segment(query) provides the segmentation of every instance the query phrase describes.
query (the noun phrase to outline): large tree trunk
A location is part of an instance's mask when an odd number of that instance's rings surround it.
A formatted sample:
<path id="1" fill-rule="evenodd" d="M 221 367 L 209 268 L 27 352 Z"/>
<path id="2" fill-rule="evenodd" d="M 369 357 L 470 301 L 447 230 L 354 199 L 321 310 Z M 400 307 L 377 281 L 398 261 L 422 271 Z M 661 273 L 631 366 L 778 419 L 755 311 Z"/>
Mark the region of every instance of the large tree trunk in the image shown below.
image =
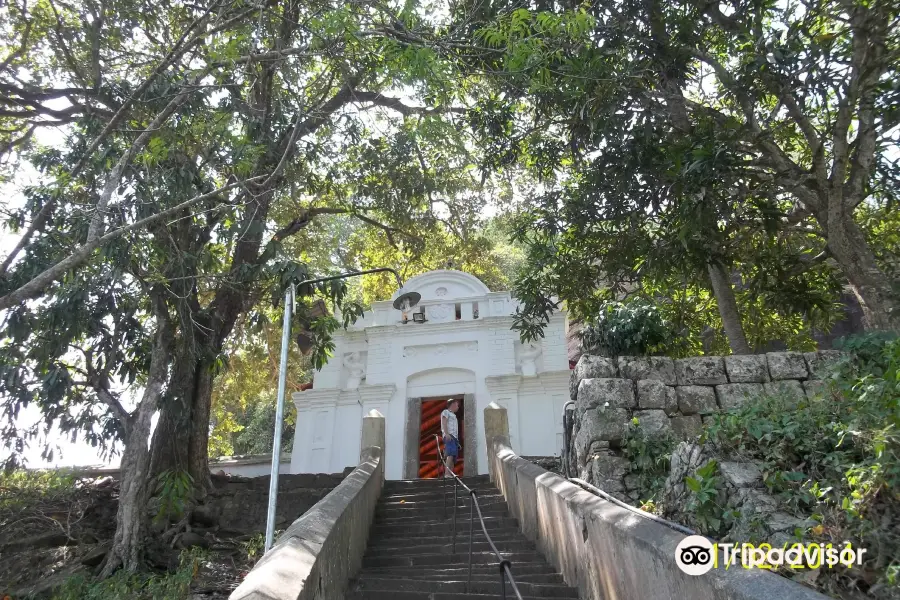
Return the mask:
<path id="1" fill-rule="evenodd" d="M 225 340 L 232 330 L 241 310 L 233 310 L 224 319 L 218 318 L 208 319 L 192 317 L 202 322 L 201 333 L 193 337 L 182 335 L 177 344 L 174 373 L 153 439 L 151 471 L 155 476 L 166 470 L 186 471 L 193 479 L 197 494 L 202 497 L 211 487 L 208 454 L 208 447 L 212 392 L 214 380 L 214 361 L 221 351 Z M 237 307 L 242 306 L 238 296 Z"/>
<path id="2" fill-rule="evenodd" d="M 861 229 L 850 217 L 828 224 L 827 247 L 845 274 L 862 309 L 865 329 L 900 331 L 900 307 L 893 290 L 892 282 L 879 267 Z"/>
<path id="3" fill-rule="evenodd" d="M 140 569 L 145 528 L 147 521 L 147 501 L 151 493 L 150 453 L 148 446 L 152 416 L 156 411 L 168 378 L 174 329 L 165 312 L 165 303 L 158 295 L 154 300 L 157 318 L 157 330 L 153 347 L 147 381 L 142 398 L 135 409 L 123 424 L 125 428 L 125 447 L 120 466 L 120 486 L 116 522 L 116 529 L 112 546 L 104 561 L 100 577 L 107 577 L 122 565 L 128 572 Z"/>
<path id="4" fill-rule="evenodd" d="M 717 262 L 709 262 L 708 269 L 712 288 L 715 296 L 725 332 L 733 354 L 751 354 L 752 352 L 745 335 L 729 275 L 723 266 Z"/>
<path id="5" fill-rule="evenodd" d="M 155 476 L 166 470 L 187 472 L 193 480 L 197 491 L 201 496 L 210 488 L 208 453 L 208 441 L 213 373 L 209 362 L 198 358 L 195 353 L 186 351 L 178 352 L 175 358 L 175 374 L 160 415 L 153 439 L 150 471 Z"/>
<path id="6" fill-rule="evenodd" d="M 138 406 L 125 441 L 125 447 L 120 466 L 120 488 L 116 521 L 116 529 L 112 546 L 107 556 L 100 577 L 108 577 L 120 566 L 131 572 L 138 570 L 141 565 L 141 553 L 147 518 L 147 504 L 152 479 L 149 474 L 150 454 L 147 443 L 150 432 L 151 420 L 156 408 L 155 403 L 142 401 Z"/>

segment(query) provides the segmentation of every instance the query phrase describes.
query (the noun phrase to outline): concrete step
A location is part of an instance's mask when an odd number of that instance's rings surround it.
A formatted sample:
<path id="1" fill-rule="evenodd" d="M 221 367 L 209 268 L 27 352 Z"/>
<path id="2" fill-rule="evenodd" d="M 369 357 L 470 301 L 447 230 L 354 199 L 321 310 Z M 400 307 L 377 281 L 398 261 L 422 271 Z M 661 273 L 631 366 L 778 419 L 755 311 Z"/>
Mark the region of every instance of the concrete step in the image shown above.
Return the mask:
<path id="1" fill-rule="evenodd" d="M 402 568 L 384 569 L 365 569 L 358 574 L 357 579 L 382 578 L 392 579 L 394 578 L 427 581 L 466 581 L 469 575 L 467 566 L 463 567 L 443 569 Z M 548 565 L 540 563 L 514 564 L 513 571 L 516 581 L 547 584 L 564 584 L 562 576 L 555 572 L 553 568 Z M 493 582 L 500 580 L 497 565 L 473 565 L 472 574 L 472 580 Z"/>
<path id="2" fill-rule="evenodd" d="M 389 507 L 376 507 L 375 518 L 381 517 L 386 518 L 392 517 L 415 516 L 427 520 L 445 520 L 452 519 L 455 513 L 457 521 L 469 518 L 472 513 L 476 519 L 479 511 L 474 511 L 468 506 L 457 506 L 455 512 L 452 505 L 445 509 L 439 505 L 432 507 L 403 504 Z M 491 515 L 508 512 L 508 505 L 504 502 L 499 503 L 487 504 L 480 503 L 479 507 L 483 516 Z"/>
<path id="3" fill-rule="evenodd" d="M 466 588 L 469 577 L 469 539 L 470 499 L 464 489 L 458 487 L 456 501 L 456 547 L 451 544 L 453 521 L 453 487 L 439 480 L 386 481 L 376 512 L 361 570 L 345 596 L 346 600 L 449 600 L 454 597 L 481 600 L 494 599 L 501 595 L 501 584 L 497 558 L 486 539 L 478 521 L 474 522 L 472 542 L 471 588 Z M 485 476 L 464 479 L 466 484 L 476 489 L 487 532 L 505 560 L 511 561 L 513 575 L 524 599 L 577 598 L 577 591 L 565 585 L 561 575 L 538 554 L 534 545 L 521 534 L 517 520 L 511 517 L 504 498 Z M 505 594 L 512 599 L 512 588 L 507 581 Z"/>
<path id="4" fill-rule="evenodd" d="M 446 489 L 452 490 L 453 486 L 452 480 L 449 480 L 445 483 L 442 479 L 438 479 L 403 481 L 386 481 L 383 488 L 384 493 L 393 493 L 413 491 L 436 491 Z M 496 490 L 496 487 L 486 477 L 483 479 L 475 479 L 463 478 L 463 483 L 471 489 L 484 490 Z"/>
<path id="5" fill-rule="evenodd" d="M 468 574 L 468 563 L 460 566 L 450 566 L 440 565 L 425 567 L 396 566 L 392 567 L 367 567 L 360 570 L 360 574 L 370 574 L 376 576 L 386 574 L 407 575 L 411 576 L 433 574 L 437 575 L 444 574 L 455 576 Z M 513 572 L 531 573 L 544 575 L 549 574 L 556 574 L 555 569 L 543 560 L 539 560 L 531 562 L 519 561 L 513 565 Z M 499 577 L 497 562 L 490 564 L 472 564 L 472 573 Z"/>
<path id="6" fill-rule="evenodd" d="M 363 559 L 362 568 L 393 567 L 440 566 L 448 568 L 467 566 L 469 557 L 467 552 L 458 551 L 454 554 L 439 553 L 408 555 L 399 556 L 388 552 L 381 554 L 367 554 Z M 536 562 L 542 560 L 541 556 L 535 552 L 518 552 L 511 554 L 504 554 L 504 559 L 508 560 L 514 565 L 519 562 Z M 472 554 L 472 563 L 482 565 L 497 564 L 497 556 L 492 552 L 481 552 Z"/>
<path id="7" fill-rule="evenodd" d="M 380 535 L 401 535 L 405 533 L 415 534 L 420 533 L 431 533 L 448 531 L 445 521 L 432 521 L 408 519 L 394 522 L 376 523 L 372 526 L 369 534 L 373 537 Z M 489 532 L 504 529 L 514 529 L 518 532 L 518 521 L 511 517 L 490 515 L 485 517 L 485 525 Z M 480 523 L 476 523 L 476 527 L 480 527 Z M 461 525 L 459 519 L 457 524 Z"/>
<path id="8" fill-rule="evenodd" d="M 401 494 L 399 495 L 382 497 L 377 505 L 386 507 L 410 505 L 411 504 L 440 508 L 446 505 L 450 509 L 453 505 L 453 495 L 433 494 L 417 494 L 409 495 Z M 491 494 L 477 494 L 479 505 L 483 506 L 489 504 L 501 502 L 505 503 L 505 498 L 499 493 Z M 457 507 L 468 507 L 470 500 L 468 494 L 460 494 L 457 498 Z"/>
<path id="9" fill-rule="evenodd" d="M 428 591 L 434 593 L 459 594 L 464 593 L 501 595 L 501 585 L 498 574 L 496 581 L 472 581 L 470 586 L 466 581 L 424 581 L 396 578 L 392 579 L 382 578 L 363 578 L 351 583 L 350 591 L 379 591 L 412 592 Z M 533 583 L 516 580 L 517 586 L 522 595 L 546 598 L 577 598 L 577 591 L 562 585 Z M 507 583 L 507 593 L 511 592 L 511 586 Z"/>
<path id="10" fill-rule="evenodd" d="M 452 544 L 447 541 L 439 544 L 421 545 L 410 543 L 405 545 L 379 546 L 370 545 L 365 556 L 383 556 L 387 554 L 394 556 L 415 556 L 423 554 L 437 554 L 454 555 L 468 552 L 469 547 L 468 542 L 464 544 L 458 541 L 454 553 Z M 514 540 L 499 540 L 494 543 L 502 554 L 521 552 L 530 552 L 535 551 L 534 545 L 528 541 Z M 488 552 L 492 550 L 487 541 L 476 541 L 472 543 L 473 553 Z"/>
<path id="11" fill-rule="evenodd" d="M 454 515 L 452 507 L 446 513 L 440 508 L 427 509 L 415 508 L 390 508 L 388 509 L 376 509 L 375 516 L 376 523 L 390 519 L 411 518 L 432 522 L 452 522 Z M 509 515 L 509 510 L 505 503 L 489 506 L 480 506 L 482 517 L 504 515 Z M 471 518 L 478 519 L 478 511 L 472 511 L 468 508 L 463 509 L 457 509 L 455 516 L 457 523 L 469 520 Z"/>
<path id="12" fill-rule="evenodd" d="M 472 600 L 497 600 L 498 594 L 435 593 L 426 591 L 412 592 L 384 591 L 361 591 L 359 592 L 347 592 L 345 595 L 345 600 L 455 600 L 461 598 Z M 523 595 L 522 600 L 536 600 L 541 597 Z M 507 598 L 514 597 L 511 587 L 507 586 Z"/>
<path id="13" fill-rule="evenodd" d="M 387 495 L 402 494 L 435 493 L 447 493 L 452 494 L 454 489 L 453 483 L 449 481 L 447 483 L 439 482 L 427 482 L 419 484 L 399 482 L 386 482 L 383 488 L 383 494 Z M 480 493 L 500 492 L 498 488 L 489 482 L 468 484 L 464 486 L 456 484 L 457 493 L 463 494 L 467 493 L 465 488 L 473 489 Z"/>
<path id="14" fill-rule="evenodd" d="M 446 504 L 441 498 L 430 500 L 412 500 L 406 499 L 402 501 L 381 502 L 377 505 L 377 509 L 405 508 L 413 507 L 440 512 L 446 507 L 447 512 L 452 512 L 454 504 L 452 497 L 446 500 Z M 483 508 L 488 506 L 501 505 L 506 505 L 505 499 L 501 496 L 496 496 L 492 497 L 478 497 L 478 505 Z M 470 501 L 468 497 L 464 498 L 460 497 L 456 501 L 457 513 L 462 510 L 469 511 Z"/>
<path id="15" fill-rule="evenodd" d="M 388 513 L 375 514 L 375 526 L 413 524 L 418 523 L 427 524 L 439 531 L 449 531 L 453 521 L 452 514 L 446 518 L 442 518 L 442 514 L 434 514 L 427 512 L 392 512 Z M 486 508 L 481 511 L 486 523 L 488 518 L 509 518 L 510 514 L 507 508 Z M 457 525 L 468 522 L 469 515 L 462 516 L 457 512 L 456 519 Z M 477 527 L 479 523 L 476 512 L 475 517 Z"/>
<path id="16" fill-rule="evenodd" d="M 442 501 L 445 497 L 450 503 L 454 495 L 454 491 L 452 487 L 446 489 L 438 488 L 427 489 L 383 490 L 380 501 L 389 501 L 405 499 L 424 499 L 436 501 Z M 480 487 L 473 488 L 479 498 L 484 497 L 503 497 L 501 493 L 495 487 Z M 459 501 L 467 501 L 470 495 L 464 488 L 458 488 L 455 493 Z"/>
<path id="17" fill-rule="evenodd" d="M 391 480 L 387 481 L 386 480 L 385 485 L 423 485 L 432 484 L 436 482 L 441 482 L 444 478 L 433 478 L 430 479 Z M 462 477 L 461 480 L 468 485 L 475 483 L 490 483 L 490 476 L 485 474 L 486 475 L 466 476 Z"/>
<path id="18" fill-rule="evenodd" d="M 368 542 L 368 546 L 381 548 L 405 545 L 419 545 L 446 544 L 450 543 L 451 536 L 450 532 L 437 535 L 435 531 L 413 534 L 405 533 L 390 535 L 371 536 Z M 508 528 L 506 529 L 488 530 L 492 541 L 528 541 L 517 529 Z M 469 537 L 468 526 L 461 528 L 457 527 L 456 540 L 457 544 L 462 543 L 468 543 Z M 484 534 L 477 523 L 472 538 L 474 542 L 485 541 Z"/>

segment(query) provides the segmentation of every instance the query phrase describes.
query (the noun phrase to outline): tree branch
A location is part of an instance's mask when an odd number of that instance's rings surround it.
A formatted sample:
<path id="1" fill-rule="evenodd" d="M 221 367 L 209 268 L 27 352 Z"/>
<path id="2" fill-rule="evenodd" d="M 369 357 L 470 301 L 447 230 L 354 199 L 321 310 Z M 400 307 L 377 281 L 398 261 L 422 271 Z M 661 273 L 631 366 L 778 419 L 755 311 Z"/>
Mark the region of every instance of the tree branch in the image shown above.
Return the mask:
<path id="1" fill-rule="evenodd" d="M 789 179 L 778 184 L 793 193 L 813 211 L 817 211 L 822 205 L 816 190 L 811 189 L 804 183 L 807 176 L 804 170 L 791 159 L 772 138 L 771 132 L 762 128 L 756 118 L 752 104 L 743 89 L 722 64 L 714 57 L 699 49 L 690 49 L 694 57 L 710 66 L 723 86 L 736 98 L 744 116 L 745 124 L 753 136 L 751 140 L 756 147 L 760 149 L 772 164 L 781 179 L 786 174 Z M 719 112 L 714 108 L 686 99 L 686 103 L 693 108 L 708 111 Z"/>
<path id="2" fill-rule="evenodd" d="M 249 181 L 266 177 L 262 175 L 246 180 L 232 183 L 205 194 L 197 196 L 161 212 L 110 231 L 104 235 L 90 236 L 87 241 L 65 258 L 59 261 L 12 292 L 0 298 L 0 310 L 5 309 L 20 303 L 37 295 L 66 272 L 83 264 L 95 249 L 112 240 L 130 231 L 144 227 L 181 211 L 193 205 L 235 188 L 242 186 Z"/>
<path id="3" fill-rule="evenodd" d="M 353 101 L 358 102 L 363 102 L 391 109 L 405 116 L 448 113 L 465 114 L 467 109 L 460 107 L 433 108 L 427 107 L 411 106 L 406 104 L 397 98 L 385 96 L 379 92 L 361 91 L 353 91 Z"/>
<path id="4" fill-rule="evenodd" d="M 864 200 L 864 184 L 872 173 L 877 146 L 878 128 L 876 124 L 875 109 L 878 83 L 885 69 L 883 57 L 885 52 L 883 22 L 873 24 L 873 37 L 868 46 L 866 56 L 866 63 L 862 69 L 864 74 L 860 79 L 859 104 L 857 116 L 858 130 L 854 145 L 854 150 L 851 162 L 846 193 L 842 199 L 845 210 L 851 210 Z"/>
<path id="5" fill-rule="evenodd" d="M 370 225 L 380 229 L 386 233 L 389 243 L 396 249 L 397 245 L 393 235 L 398 233 L 411 238 L 409 234 L 399 229 L 379 222 L 360 213 L 353 213 L 352 216 Z"/>
<path id="6" fill-rule="evenodd" d="M 21 44 L 0 63 L 0 70 L 5 70 L 12 62 L 20 57 L 25 53 L 29 40 L 31 31 L 33 24 L 33 20 L 27 20 L 24 31 L 23 32 Z M 25 12 L 23 6 L 23 18 L 25 18 Z"/>
<path id="7" fill-rule="evenodd" d="M 92 387 L 101 401 L 108 406 L 116 417 L 122 424 L 124 430 L 127 436 L 131 426 L 131 416 L 128 412 L 121 404 L 117 398 L 109 391 L 101 381 L 99 377 L 92 377 L 90 381 Z"/>
<path id="8" fill-rule="evenodd" d="M 281 241 L 305 228 L 316 216 L 326 214 L 345 214 L 351 211 L 347 209 L 322 207 L 323 208 L 316 208 L 304 209 L 302 213 L 285 226 L 278 230 L 273 236 L 272 241 Z"/>

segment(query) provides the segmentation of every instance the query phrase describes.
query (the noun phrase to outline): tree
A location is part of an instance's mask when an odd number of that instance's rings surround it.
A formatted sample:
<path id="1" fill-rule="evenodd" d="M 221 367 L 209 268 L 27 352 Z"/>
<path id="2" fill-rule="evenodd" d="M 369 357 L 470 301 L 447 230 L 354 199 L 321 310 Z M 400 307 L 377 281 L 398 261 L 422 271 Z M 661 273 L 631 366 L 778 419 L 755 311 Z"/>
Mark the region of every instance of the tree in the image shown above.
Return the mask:
<path id="1" fill-rule="evenodd" d="M 155 474 L 177 471 L 191 476 L 198 497 L 209 487 L 208 446 L 214 375 L 226 364 L 226 344 L 240 318 L 312 273 L 289 249 L 288 240 L 317 219 L 334 214 L 357 220 L 395 240 L 434 220 L 432 197 L 452 207 L 467 200 L 460 190 L 480 183 L 461 171 L 458 157 L 436 149 L 459 147 L 456 95 L 434 53 L 405 41 L 426 36 L 434 46 L 444 43 L 414 3 L 399 11 L 366 3 L 250 5 L 220 0 L 205 6 L 179 3 L 150 6 L 128 0 L 73 6 L 53 2 L 10 6 L 2 23 L 9 45 L 0 67 L 0 103 L 9 108 L 3 112 L 6 149 L 40 170 L 41 183 L 25 191 L 25 207 L 8 207 L 8 225 L 22 237 L 1 268 L 0 307 L 7 309 L 0 363 L 5 415 L 13 417 L 24 404 L 37 403 L 47 420 L 99 443 L 124 440 L 117 532 L 102 572 L 139 568 L 146 506 Z M 358 314 L 341 283 L 302 290 L 342 305 L 348 320 Z M 36 130 L 65 122 L 65 146 L 42 148 Z M 340 324 L 325 318 L 315 325 L 320 344 L 314 361 L 327 360 L 327 333 Z M 128 385 L 143 387 L 142 398 L 130 412 L 121 401 Z M 149 450 L 146 442 L 153 413 L 161 412 Z M 61 113 L 50 102 L 65 97 L 70 106 Z M 388 93 L 396 87 L 412 90 L 406 99 Z M 428 190 L 416 185 L 432 169 Z"/>
<path id="2" fill-rule="evenodd" d="M 863 305 L 869 327 L 895 327 L 894 298 L 890 283 L 853 218 L 860 205 L 888 200 L 897 169 L 884 150 L 896 143 L 895 100 L 897 7 L 890 2 L 849 6 L 836 2 L 781 6 L 640 2 L 595 2 L 589 9 L 545 4 L 535 9 L 497 4 L 470 27 L 488 48 L 466 63 L 495 84 L 495 96 L 481 103 L 475 126 L 492 151 L 492 166 L 524 163 L 542 181 L 545 208 L 537 220 L 547 224 L 548 244 L 576 219 L 586 223 L 569 238 L 573 248 L 586 245 L 573 237 L 603 229 L 620 244 L 636 243 L 627 256 L 642 259 L 644 249 L 627 230 L 665 226 L 664 212 L 696 226 L 704 223 L 682 218 L 692 210 L 709 216 L 706 227 L 671 230 L 707 241 L 705 248 L 689 248 L 726 302 L 733 256 L 720 240 L 747 241 L 733 235 L 753 219 L 752 236 L 764 231 L 777 240 L 797 233 L 808 249 L 786 261 L 813 266 L 829 259 L 838 265 Z M 577 286 L 593 288 L 604 278 L 604 270 L 588 263 Z M 545 299 L 537 302 L 537 310 L 552 309 Z M 723 318 L 735 322 L 734 311 L 724 311 Z M 853 17 L 842 19 L 845 8 Z"/>
<path id="3" fill-rule="evenodd" d="M 211 397 L 211 412 L 209 456 L 272 452 L 272 432 L 280 363 L 281 328 L 278 323 L 279 312 L 264 306 L 259 314 L 248 313 L 236 322 L 235 331 L 226 344 L 223 354 L 227 358 L 215 377 Z M 289 348 L 286 383 L 285 425 L 292 429 L 295 417 L 290 395 L 311 379 L 312 368 L 310 358 L 301 354 L 296 345 L 292 343 Z M 282 439 L 285 445 L 292 443 L 286 430 Z M 263 429 L 268 431 L 267 438 L 257 434 Z M 261 449 L 268 438 L 268 448 Z"/>

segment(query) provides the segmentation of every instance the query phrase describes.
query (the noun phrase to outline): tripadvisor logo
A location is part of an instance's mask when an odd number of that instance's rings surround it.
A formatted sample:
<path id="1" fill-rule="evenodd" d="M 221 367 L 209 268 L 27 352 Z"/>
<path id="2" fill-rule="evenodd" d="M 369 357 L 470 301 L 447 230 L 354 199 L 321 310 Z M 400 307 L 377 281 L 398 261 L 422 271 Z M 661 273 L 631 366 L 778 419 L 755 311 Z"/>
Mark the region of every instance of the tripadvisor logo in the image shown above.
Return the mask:
<path id="1" fill-rule="evenodd" d="M 701 536 L 693 535 L 684 538 L 678 545 L 675 552 L 676 563 L 680 570 L 689 575 L 703 575 L 713 568 L 714 564 L 714 548 L 712 543 L 706 538 Z"/>
<path id="2" fill-rule="evenodd" d="M 736 565 L 748 569 L 771 569 L 785 566 L 794 569 L 817 569 L 825 567 L 829 569 L 862 565 L 863 557 L 868 550 L 864 548 L 854 548 L 849 541 L 838 545 L 813 543 L 805 544 L 797 542 L 785 544 L 780 548 L 767 543 L 756 545 L 748 543 L 714 543 L 702 536 L 693 535 L 683 538 L 676 548 L 675 555 L 676 563 L 680 570 L 689 575 L 702 575 L 723 565 L 726 570 Z M 720 562 L 719 551 L 723 552 L 723 558 Z"/>

